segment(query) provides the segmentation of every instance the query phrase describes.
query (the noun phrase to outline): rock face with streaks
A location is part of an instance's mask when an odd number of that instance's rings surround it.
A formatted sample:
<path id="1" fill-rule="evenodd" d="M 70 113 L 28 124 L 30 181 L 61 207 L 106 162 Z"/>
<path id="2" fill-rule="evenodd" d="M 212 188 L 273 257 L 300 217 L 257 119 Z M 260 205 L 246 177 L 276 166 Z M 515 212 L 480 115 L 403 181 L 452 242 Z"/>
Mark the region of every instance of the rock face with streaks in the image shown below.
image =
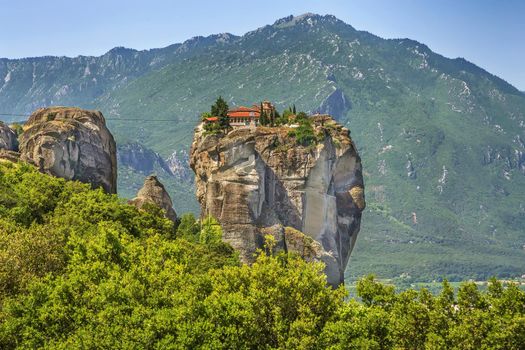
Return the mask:
<path id="1" fill-rule="evenodd" d="M 140 209 L 147 203 L 154 204 L 163 209 L 166 217 L 174 222 L 178 219 L 175 211 L 173 207 L 172 201 L 168 193 L 165 189 L 162 183 L 158 180 L 156 176 L 148 176 L 145 180 L 143 187 L 139 191 L 134 199 L 130 200 L 129 203 L 135 206 Z"/>
<path id="2" fill-rule="evenodd" d="M 35 111 L 24 126 L 24 131 L 20 137 L 20 143 L 19 148 L 22 160 L 34 163 L 42 172 L 67 179 L 91 184 L 95 188 L 102 187 L 107 193 L 116 193 L 117 179 L 116 145 L 113 137 L 107 128 L 102 113 L 98 111 L 91 111 L 68 107 L 50 107 Z"/>
<path id="3" fill-rule="evenodd" d="M 318 144 L 305 147 L 297 145 L 290 133 L 293 129 L 288 127 L 260 127 L 233 130 L 226 135 L 206 135 L 202 124 L 196 128 L 190 156 L 190 164 L 196 175 L 196 192 L 202 211 L 201 216 L 212 215 L 218 219 L 223 229 L 223 239 L 239 251 L 243 260 L 248 263 L 252 261 L 256 250 L 264 245 L 264 235 L 270 234 L 277 239 L 277 246 L 288 251 L 295 251 L 307 259 L 319 260 L 325 262 L 328 281 L 333 286 L 343 283 L 344 273 L 360 227 L 361 213 L 365 207 L 364 188 L 360 158 L 346 128 L 339 125 L 327 115 L 312 117 Z"/>
<path id="4" fill-rule="evenodd" d="M 17 151 L 18 149 L 18 142 L 16 133 L 8 126 L 2 122 L 0 120 L 0 149 L 10 151 Z"/>

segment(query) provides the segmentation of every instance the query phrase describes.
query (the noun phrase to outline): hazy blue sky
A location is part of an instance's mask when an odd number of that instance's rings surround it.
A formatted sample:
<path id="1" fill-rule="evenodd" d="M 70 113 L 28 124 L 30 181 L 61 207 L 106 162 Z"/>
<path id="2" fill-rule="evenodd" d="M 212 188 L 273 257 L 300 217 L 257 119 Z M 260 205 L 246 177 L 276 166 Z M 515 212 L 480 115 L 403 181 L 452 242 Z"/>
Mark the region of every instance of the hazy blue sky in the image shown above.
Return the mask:
<path id="1" fill-rule="evenodd" d="M 116 46 L 124 46 L 139 49 L 161 47 L 188 39 L 193 36 L 227 32 L 239 35 L 291 14 L 297 15 L 307 12 L 333 15 L 361 30 L 366 30 L 382 37 L 391 38 L 407 37 L 427 44 L 431 49 L 448 57 L 463 57 L 512 83 L 521 90 L 525 90 L 525 0 L 293 0 L 272 0 L 258 1 L 238 0 L 200 1 L 150 0 L 146 1 L 122 0 L 0 0 L 0 57 L 14 58 L 47 55 L 99 55 Z"/>

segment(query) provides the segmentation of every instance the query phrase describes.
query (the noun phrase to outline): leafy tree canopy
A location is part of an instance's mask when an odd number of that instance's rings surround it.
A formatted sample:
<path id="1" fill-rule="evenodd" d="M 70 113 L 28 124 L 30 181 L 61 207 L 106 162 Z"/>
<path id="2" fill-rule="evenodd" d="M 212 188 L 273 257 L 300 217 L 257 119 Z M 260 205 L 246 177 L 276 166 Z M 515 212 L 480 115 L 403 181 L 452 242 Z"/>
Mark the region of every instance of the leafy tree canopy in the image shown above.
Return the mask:
<path id="1" fill-rule="evenodd" d="M 0 349 L 28 348 L 69 349 L 73 348 L 208 349 L 522 349 L 525 342 L 525 293 L 515 285 L 491 280 L 487 292 L 481 292 L 474 283 L 464 283 L 456 293 L 445 280 L 441 294 L 434 296 L 424 289 L 396 293 L 393 287 L 379 283 L 372 276 L 362 279 L 357 286 L 358 299 L 345 300 L 347 293 L 343 287 L 336 289 L 327 286 L 322 263 L 308 263 L 293 254 L 260 252 L 252 266 L 240 264 L 238 257 L 231 247 L 221 242 L 222 231 L 218 222 L 210 217 L 200 221 L 190 214 L 183 215 L 176 232 L 172 222 L 164 218 L 159 208 L 153 207 L 140 211 L 116 197 L 82 184 L 40 174 L 32 166 L 0 162 Z"/>

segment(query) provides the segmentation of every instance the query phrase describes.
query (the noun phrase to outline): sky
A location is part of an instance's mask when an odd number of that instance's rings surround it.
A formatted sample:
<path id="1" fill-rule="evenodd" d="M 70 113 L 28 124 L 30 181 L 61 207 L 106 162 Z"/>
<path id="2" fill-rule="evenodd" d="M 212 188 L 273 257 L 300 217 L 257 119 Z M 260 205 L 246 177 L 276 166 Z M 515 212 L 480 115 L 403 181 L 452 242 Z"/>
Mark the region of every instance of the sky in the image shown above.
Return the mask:
<path id="1" fill-rule="evenodd" d="M 157 48 L 180 42 L 195 36 L 227 32 L 240 35 L 291 14 L 298 15 L 308 12 L 334 15 L 359 30 L 365 30 L 384 38 L 410 38 L 426 44 L 434 51 L 448 57 L 463 57 L 509 82 L 521 90 L 525 90 L 525 0 L 303 0 L 223 0 L 219 1 L 177 0 L 92 0 L 88 1 L 72 0 L 0 0 L 0 57 L 15 58 L 49 55 L 100 55 L 117 46 L 139 49 Z"/>

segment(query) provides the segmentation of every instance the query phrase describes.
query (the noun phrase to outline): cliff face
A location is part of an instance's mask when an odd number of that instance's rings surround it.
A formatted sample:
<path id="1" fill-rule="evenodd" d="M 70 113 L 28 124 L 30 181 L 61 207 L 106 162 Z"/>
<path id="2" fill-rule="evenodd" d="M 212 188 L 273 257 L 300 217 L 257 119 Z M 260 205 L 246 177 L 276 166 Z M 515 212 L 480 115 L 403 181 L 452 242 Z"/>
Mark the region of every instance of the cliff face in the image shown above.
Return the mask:
<path id="1" fill-rule="evenodd" d="M 18 142 L 16 134 L 9 126 L 0 121 L 0 161 L 5 160 L 14 162 L 18 161 L 19 157 L 19 153 L 17 152 L 18 148 Z"/>
<path id="2" fill-rule="evenodd" d="M 2 122 L 0 122 L 0 149 L 6 150 L 9 151 L 16 151 L 18 148 L 18 144 L 17 137 L 14 131 L 12 130 L 6 125 Z"/>
<path id="3" fill-rule="evenodd" d="M 98 112 L 66 107 L 53 107 L 38 110 L 31 115 L 20 138 L 20 143 L 19 147 L 21 159 L 33 163 L 39 167 L 40 171 L 62 178 L 89 183 L 94 187 L 102 187 L 107 193 L 116 193 L 117 168 L 116 151 L 116 145 L 112 135 L 107 128 L 102 113 Z"/>
<path id="4" fill-rule="evenodd" d="M 144 185 L 139 191 L 136 197 L 128 202 L 140 209 L 147 203 L 154 204 L 163 209 L 166 217 L 176 223 L 177 217 L 176 213 L 173 207 L 172 200 L 161 182 L 157 178 L 156 176 L 148 176 L 145 180 Z"/>
<path id="5" fill-rule="evenodd" d="M 263 245 L 265 233 L 276 236 L 279 245 L 285 249 L 297 251 L 304 256 L 303 248 L 307 245 L 312 258 L 325 262 L 329 284 L 337 285 L 343 282 L 343 274 L 360 228 L 361 213 L 365 206 L 363 181 L 360 158 L 349 136 L 349 131 L 337 124 L 329 117 L 320 117 L 315 121 L 315 131 L 321 140 L 317 145 L 307 147 L 297 146 L 289 133 L 293 129 L 283 127 L 275 128 L 237 129 L 224 136 L 205 134 L 201 125 L 196 128 L 190 156 L 190 164 L 196 175 L 196 189 L 203 216 L 211 215 L 219 219 L 224 231 L 223 238 L 241 253 L 242 259 L 246 262 L 252 261 L 254 252 Z M 296 231 L 290 231 L 288 226 L 304 233 L 308 237 L 298 238 Z M 309 238 L 314 240 L 314 244 L 305 244 Z M 294 237 L 287 237 L 287 232 L 294 232 Z"/>

